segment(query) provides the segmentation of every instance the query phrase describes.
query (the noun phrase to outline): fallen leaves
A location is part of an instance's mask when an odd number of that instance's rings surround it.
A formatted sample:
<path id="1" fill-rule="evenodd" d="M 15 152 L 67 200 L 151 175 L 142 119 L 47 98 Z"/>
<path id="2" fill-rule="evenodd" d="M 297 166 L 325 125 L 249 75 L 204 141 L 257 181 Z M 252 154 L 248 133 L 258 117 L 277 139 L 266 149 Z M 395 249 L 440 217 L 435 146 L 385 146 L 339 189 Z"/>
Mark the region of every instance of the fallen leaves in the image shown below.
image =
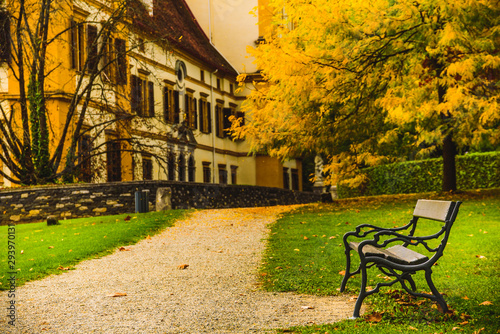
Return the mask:
<path id="1" fill-rule="evenodd" d="M 71 270 L 69 269 L 71 268 L 67 267 L 60 266 L 56 269 L 64 271 Z"/>
<path id="2" fill-rule="evenodd" d="M 126 248 L 122 246 L 122 247 L 119 248 L 119 251 L 130 251 L 131 249 L 130 248 Z"/>
<path id="3" fill-rule="evenodd" d="M 301 309 L 305 310 L 306 309 L 315 309 L 315 307 L 313 306 L 301 306 Z"/>
<path id="4" fill-rule="evenodd" d="M 485 301 L 481 303 L 478 305 L 487 306 L 492 305 L 494 304 L 490 301 Z"/>
<path id="5" fill-rule="evenodd" d="M 367 322 L 372 322 L 377 323 L 381 321 L 383 317 L 383 315 L 382 313 L 374 312 L 370 314 L 369 314 L 364 317 Z"/>
<path id="6" fill-rule="evenodd" d="M 182 264 L 177 267 L 177 268 L 181 270 L 184 270 L 188 268 L 190 266 L 187 264 Z"/>
<path id="7" fill-rule="evenodd" d="M 124 219 L 124 221 L 130 221 L 131 220 L 131 216 L 127 215 Z"/>
<path id="8" fill-rule="evenodd" d="M 122 297 L 127 296 L 127 293 L 124 293 L 119 292 L 112 294 L 108 295 L 108 297 Z"/>
<path id="9" fill-rule="evenodd" d="M 343 271 L 339 271 L 339 275 L 345 276 L 346 272 L 345 270 L 341 270 Z"/>

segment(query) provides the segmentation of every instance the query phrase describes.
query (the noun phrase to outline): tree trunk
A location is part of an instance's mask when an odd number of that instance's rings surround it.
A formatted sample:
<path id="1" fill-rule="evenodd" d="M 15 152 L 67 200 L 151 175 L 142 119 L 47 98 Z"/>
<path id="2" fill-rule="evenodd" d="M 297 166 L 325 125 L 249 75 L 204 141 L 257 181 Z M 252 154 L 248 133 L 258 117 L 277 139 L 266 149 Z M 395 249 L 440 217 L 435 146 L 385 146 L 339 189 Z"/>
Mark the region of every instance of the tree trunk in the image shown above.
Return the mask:
<path id="1" fill-rule="evenodd" d="M 451 132 L 445 138 L 443 142 L 443 170 L 442 191 L 457 191 L 456 168 L 455 159 L 456 153 L 456 149 Z"/>
<path id="2" fill-rule="evenodd" d="M 457 190 L 456 179 L 456 166 L 455 162 L 456 150 L 455 144 L 453 140 L 453 130 L 448 128 L 448 132 L 445 137 L 443 141 L 443 168 L 442 191 L 448 192 Z M 438 100 L 439 104 L 445 103 L 445 95 L 447 91 L 447 86 L 438 83 Z M 447 114 L 441 113 L 441 119 L 444 124 L 449 123 L 452 116 L 448 112 Z M 440 66 L 438 73 L 439 78 L 443 70 Z"/>

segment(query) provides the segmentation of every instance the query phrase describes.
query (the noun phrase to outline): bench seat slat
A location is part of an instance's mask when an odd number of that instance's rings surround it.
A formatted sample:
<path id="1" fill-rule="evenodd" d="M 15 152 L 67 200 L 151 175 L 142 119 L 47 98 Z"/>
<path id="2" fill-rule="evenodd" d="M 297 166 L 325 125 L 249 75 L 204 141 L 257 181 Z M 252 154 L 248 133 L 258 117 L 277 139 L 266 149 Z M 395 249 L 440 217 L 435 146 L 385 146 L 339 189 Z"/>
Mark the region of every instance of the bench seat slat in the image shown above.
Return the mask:
<path id="1" fill-rule="evenodd" d="M 369 245 L 363 246 L 363 251 L 365 256 L 376 256 L 381 257 L 399 264 L 409 265 L 413 265 L 423 263 L 428 260 L 428 257 L 405 247 L 401 245 L 397 245 L 387 249 L 379 248 Z M 359 242 L 349 242 L 349 246 L 354 250 L 358 252 Z"/>

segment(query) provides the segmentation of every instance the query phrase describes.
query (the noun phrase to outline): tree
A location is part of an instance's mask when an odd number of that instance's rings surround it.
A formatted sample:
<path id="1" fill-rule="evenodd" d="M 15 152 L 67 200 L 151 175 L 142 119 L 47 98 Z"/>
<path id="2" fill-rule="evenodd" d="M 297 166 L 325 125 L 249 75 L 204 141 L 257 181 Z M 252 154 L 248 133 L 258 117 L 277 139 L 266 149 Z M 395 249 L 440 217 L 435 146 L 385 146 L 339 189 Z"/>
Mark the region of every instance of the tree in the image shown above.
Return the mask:
<path id="1" fill-rule="evenodd" d="M 416 153 L 419 158 L 441 150 L 444 164 L 443 191 L 456 190 L 455 156 L 458 148 L 473 147 L 485 139 L 497 146 L 500 142 L 500 110 L 499 106 L 500 78 L 500 6 L 498 0 L 471 1 L 467 0 L 370 0 L 366 1 L 338 0 L 289 0 L 283 9 L 283 1 L 271 0 L 270 5 L 275 12 L 273 26 L 260 44 L 250 50 L 262 74 L 262 81 L 256 83 L 244 106 L 252 121 L 241 127 L 235 122 L 232 127 L 236 135 L 248 137 L 254 151 L 265 150 L 270 154 L 284 159 L 307 152 L 315 152 L 327 158 L 326 170 L 332 184 L 342 180 L 351 186 L 363 183 L 362 167 L 406 159 Z"/>
<path id="2" fill-rule="evenodd" d="M 0 174 L 12 182 L 27 185 L 52 183 L 62 179 L 66 181 L 82 180 L 82 170 L 89 166 L 90 161 L 101 155 L 113 153 L 147 151 L 151 144 L 131 133 L 135 121 L 147 125 L 152 129 L 160 124 L 153 116 L 145 120 L 140 112 L 133 113 L 134 109 L 129 100 L 129 60 L 137 49 L 144 46 L 144 41 L 130 38 L 135 22 L 134 12 L 145 8 L 139 1 L 121 1 L 82 3 L 88 12 L 79 21 L 73 15 L 74 2 L 70 0 L 18 0 L 7 2 L 1 13 L 3 18 L 0 33 L 3 41 L 1 65 L 8 67 L 9 78 L 1 78 L 9 81 L 9 92 L 0 96 L 0 160 L 9 172 L 0 169 Z M 148 43 L 157 43 L 168 47 L 164 36 L 152 36 Z M 111 128 L 118 134 L 103 141 L 103 134 Z M 165 130 L 155 131 L 161 135 Z"/>

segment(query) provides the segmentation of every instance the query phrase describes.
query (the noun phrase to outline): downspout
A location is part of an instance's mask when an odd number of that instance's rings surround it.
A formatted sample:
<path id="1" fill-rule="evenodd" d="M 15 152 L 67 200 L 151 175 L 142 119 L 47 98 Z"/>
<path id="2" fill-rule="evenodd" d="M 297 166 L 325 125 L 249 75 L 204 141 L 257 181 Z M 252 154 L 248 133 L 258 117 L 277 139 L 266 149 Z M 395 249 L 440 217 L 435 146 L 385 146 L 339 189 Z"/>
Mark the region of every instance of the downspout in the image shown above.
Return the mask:
<path id="1" fill-rule="evenodd" d="M 214 70 L 216 71 L 210 72 L 210 78 L 211 100 L 211 110 L 209 111 L 211 114 L 211 123 L 212 131 L 212 147 L 213 145 L 212 152 L 212 179 L 214 184 L 216 183 L 215 170 L 215 146 L 216 128 L 215 124 L 216 120 L 215 113 L 215 108 L 213 94 L 214 94 L 213 87 L 213 75 L 218 72 L 218 69 Z"/>

